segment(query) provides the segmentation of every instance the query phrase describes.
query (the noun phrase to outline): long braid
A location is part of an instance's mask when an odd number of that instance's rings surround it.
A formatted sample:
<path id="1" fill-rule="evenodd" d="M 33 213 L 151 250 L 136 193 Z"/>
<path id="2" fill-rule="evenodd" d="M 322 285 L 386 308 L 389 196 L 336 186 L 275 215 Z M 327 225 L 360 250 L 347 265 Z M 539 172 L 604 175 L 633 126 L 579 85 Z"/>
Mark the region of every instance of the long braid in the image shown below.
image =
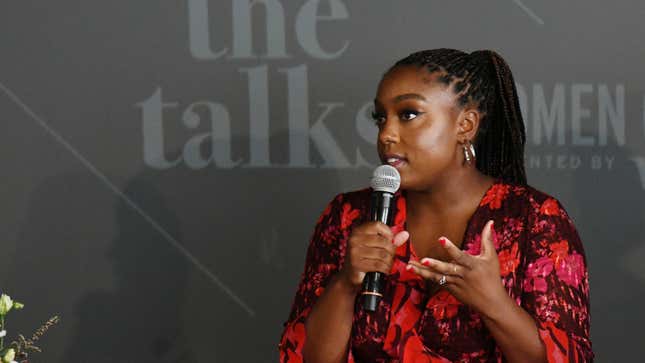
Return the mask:
<path id="1" fill-rule="evenodd" d="M 519 101 L 513 77 L 508 65 L 499 54 L 489 50 L 492 62 L 495 67 L 500 97 L 499 100 L 502 105 L 504 119 L 507 125 L 506 130 L 510 131 L 510 142 L 503 148 L 502 155 L 508 163 L 502 163 L 505 167 L 501 173 L 508 175 L 510 180 L 526 184 L 526 175 L 524 165 L 524 147 L 526 140 L 525 128 L 520 109 Z M 503 142 L 509 138 L 502 138 Z"/>
<path id="2" fill-rule="evenodd" d="M 470 54 L 452 49 L 442 48 L 416 52 L 395 63 L 390 70 L 398 66 L 413 65 L 423 67 L 430 73 L 438 73 L 438 81 L 448 86 L 452 86 L 460 107 L 476 106 L 482 116 L 474 144 L 477 156 L 476 167 L 483 173 L 503 180 L 520 184 L 526 184 L 526 175 L 524 167 L 524 155 L 525 131 L 516 90 L 511 71 L 507 64 L 499 54 L 489 50 L 475 51 Z"/>

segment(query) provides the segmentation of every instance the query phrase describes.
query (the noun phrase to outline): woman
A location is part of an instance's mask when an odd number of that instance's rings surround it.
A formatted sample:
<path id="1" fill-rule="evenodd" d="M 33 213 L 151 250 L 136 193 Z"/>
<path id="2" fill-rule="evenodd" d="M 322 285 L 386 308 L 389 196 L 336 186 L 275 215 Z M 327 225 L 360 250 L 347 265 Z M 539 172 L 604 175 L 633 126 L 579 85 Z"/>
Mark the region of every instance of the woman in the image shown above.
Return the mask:
<path id="1" fill-rule="evenodd" d="M 494 51 L 477 51 L 469 54 L 448 48 L 417 52 L 397 62 L 383 77 L 378 88 L 373 117 L 379 129 L 377 146 L 381 161 L 397 168 L 401 176 L 401 189 L 397 195 L 394 227 L 368 221 L 370 189 L 337 195 L 320 216 L 308 250 L 305 268 L 279 347 L 281 362 L 588 362 L 594 360 L 589 338 L 588 277 L 583 248 L 573 223 L 557 200 L 527 185 L 523 159 L 525 132 L 513 78 L 507 63 Z M 376 312 L 365 312 L 357 298 L 365 272 L 378 271 L 388 274 L 384 296 Z"/>

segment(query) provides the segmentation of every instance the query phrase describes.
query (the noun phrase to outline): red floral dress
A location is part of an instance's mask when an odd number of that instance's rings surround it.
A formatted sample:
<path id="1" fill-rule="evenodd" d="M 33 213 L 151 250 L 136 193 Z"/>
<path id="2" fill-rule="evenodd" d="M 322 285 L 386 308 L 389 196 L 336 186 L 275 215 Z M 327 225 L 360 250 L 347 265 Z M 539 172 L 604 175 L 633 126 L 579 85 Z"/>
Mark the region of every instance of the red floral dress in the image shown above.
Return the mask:
<path id="1" fill-rule="evenodd" d="M 557 200 L 529 186 L 520 186 L 497 181 L 488 190 L 467 225 L 462 249 L 473 255 L 479 254 L 481 245 L 481 231 L 488 220 L 494 220 L 494 241 L 500 263 L 500 274 L 508 294 L 534 318 L 550 362 L 592 362 L 593 355 L 589 334 L 588 275 L 583 247 L 572 221 Z M 405 269 L 408 260 L 420 260 L 409 242 L 399 247 L 385 288 L 384 297 L 375 313 L 366 313 L 356 299 L 347 363 L 370 362 L 393 362 L 410 363 L 433 362 L 505 362 L 504 357 L 478 313 L 461 303 L 446 290 L 442 289 L 430 296 L 424 280 L 413 272 Z M 370 188 L 338 195 L 327 207 L 318 220 L 307 253 L 305 268 L 279 344 L 280 363 L 302 362 L 302 348 L 306 338 L 304 321 L 332 275 L 342 267 L 348 237 L 353 226 L 366 222 L 369 215 Z M 393 229 L 395 233 L 405 228 L 405 192 L 398 191 Z"/>

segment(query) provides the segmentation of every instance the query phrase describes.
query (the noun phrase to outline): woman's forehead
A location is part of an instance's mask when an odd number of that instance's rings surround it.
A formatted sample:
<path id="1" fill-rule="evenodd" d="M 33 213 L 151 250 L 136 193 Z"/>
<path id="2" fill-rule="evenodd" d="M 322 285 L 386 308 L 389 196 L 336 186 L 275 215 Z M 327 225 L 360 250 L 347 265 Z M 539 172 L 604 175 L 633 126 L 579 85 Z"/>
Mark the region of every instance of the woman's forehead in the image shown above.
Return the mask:
<path id="1" fill-rule="evenodd" d="M 395 104 L 407 99 L 416 99 L 422 102 L 431 103 L 446 103 L 453 104 L 456 96 L 447 85 L 439 81 L 439 72 L 429 73 L 422 67 L 407 66 L 403 67 L 397 67 L 393 69 L 385 75 L 379 84 L 375 100 L 375 103 L 384 105 L 389 104 Z"/>

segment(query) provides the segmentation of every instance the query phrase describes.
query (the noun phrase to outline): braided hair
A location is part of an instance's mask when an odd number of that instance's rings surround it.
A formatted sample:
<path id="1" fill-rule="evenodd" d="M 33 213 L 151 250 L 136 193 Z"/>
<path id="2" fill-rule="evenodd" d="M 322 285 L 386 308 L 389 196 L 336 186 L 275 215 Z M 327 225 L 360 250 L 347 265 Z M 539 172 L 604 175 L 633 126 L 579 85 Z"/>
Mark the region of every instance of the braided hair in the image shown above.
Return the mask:
<path id="1" fill-rule="evenodd" d="M 526 185 L 526 177 L 524 162 L 525 129 L 513 76 L 508 65 L 498 53 L 490 50 L 475 51 L 469 54 L 458 50 L 442 48 L 416 52 L 396 62 L 387 72 L 399 66 L 413 65 L 424 68 L 430 73 L 438 73 L 438 81 L 453 89 L 457 97 L 458 106 L 462 108 L 468 106 L 476 107 L 482 116 L 474 144 L 476 152 L 476 168 L 483 173 L 510 182 Z"/>

